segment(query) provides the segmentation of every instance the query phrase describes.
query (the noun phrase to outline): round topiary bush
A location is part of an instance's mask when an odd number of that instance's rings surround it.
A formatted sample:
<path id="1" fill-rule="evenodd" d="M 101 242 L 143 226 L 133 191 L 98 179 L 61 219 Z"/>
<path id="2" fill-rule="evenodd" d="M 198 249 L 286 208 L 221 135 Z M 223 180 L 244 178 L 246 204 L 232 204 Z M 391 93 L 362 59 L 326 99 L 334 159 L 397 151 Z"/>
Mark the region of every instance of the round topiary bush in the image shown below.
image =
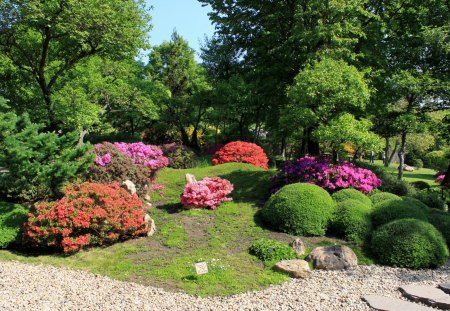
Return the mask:
<path id="1" fill-rule="evenodd" d="M 232 162 L 248 163 L 257 166 L 261 167 L 267 170 L 268 168 L 268 160 L 267 156 L 264 151 L 261 147 L 253 143 L 238 141 L 228 143 L 221 148 L 213 155 L 212 160 L 213 165 L 215 165 Z"/>
<path id="2" fill-rule="evenodd" d="M 336 192 L 332 195 L 333 198 L 337 203 L 345 201 L 351 199 L 349 200 L 354 200 L 359 201 L 365 205 L 369 207 L 372 207 L 372 203 L 371 199 L 361 192 L 355 189 L 351 188 L 346 188 L 348 189 L 343 189 Z"/>
<path id="3" fill-rule="evenodd" d="M 430 268 L 441 266 L 447 262 L 449 254 L 448 248 L 442 235 L 429 223 L 415 219 L 400 219 L 384 225 L 374 231 L 371 242 L 371 246 L 373 253 L 380 263 L 386 265 L 413 269 Z"/>
<path id="4" fill-rule="evenodd" d="M 441 196 L 439 192 L 439 191 L 426 190 L 422 190 L 417 192 L 414 196 L 414 198 L 422 202 L 429 207 L 445 211 L 447 207 L 444 200 L 442 200 Z"/>
<path id="5" fill-rule="evenodd" d="M 370 213 L 371 207 L 358 200 L 348 199 L 337 204 L 337 208 L 336 215 L 333 221 L 333 229 L 337 235 L 343 237 L 347 240 L 359 243 L 363 242 L 367 239 L 371 232 L 372 227 Z"/>
<path id="6" fill-rule="evenodd" d="M 369 197 L 372 203 L 373 207 L 376 207 L 377 204 L 385 201 L 394 199 L 399 201 L 403 199 L 402 198 L 394 194 L 387 192 L 379 192 Z"/>
<path id="7" fill-rule="evenodd" d="M 428 221 L 441 233 L 449 246 L 450 246 L 450 214 L 441 210 L 431 209 L 428 217 Z"/>
<path id="8" fill-rule="evenodd" d="M 392 221 L 398 219 L 408 218 L 412 218 L 420 220 L 427 221 L 427 213 L 423 208 L 405 201 L 399 201 L 395 199 L 392 200 L 388 200 L 377 204 L 372 212 L 372 223 L 375 228 Z"/>
<path id="9" fill-rule="evenodd" d="M 252 243 L 249 249 L 249 253 L 255 256 L 262 261 L 267 262 L 272 262 L 276 261 L 293 259 L 297 258 L 296 254 L 292 247 L 284 243 L 275 240 L 267 239 L 259 239 Z"/>
<path id="10" fill-rule="evenodd" d="M 301 183 L 296 183 L 285 186 L 271 196 L 262 209 L 263 218 L 274 228 L 287 233 L 303 236 L 322 236 L 324 235 L 328 225 L 334 214 L 336 209 L 335 203 L 327 191 L 316 185 Z"/>
<path id="11" fill-rule="evenodd" d="M 420 208 L 426 212 L 427 214 L 429 211 L 429 207 L 422 202 L 417 199 L 410 197 L 406 196 L 401 198 L 405 202 L 406 202 L 411 205 L 414 205 Z"/>

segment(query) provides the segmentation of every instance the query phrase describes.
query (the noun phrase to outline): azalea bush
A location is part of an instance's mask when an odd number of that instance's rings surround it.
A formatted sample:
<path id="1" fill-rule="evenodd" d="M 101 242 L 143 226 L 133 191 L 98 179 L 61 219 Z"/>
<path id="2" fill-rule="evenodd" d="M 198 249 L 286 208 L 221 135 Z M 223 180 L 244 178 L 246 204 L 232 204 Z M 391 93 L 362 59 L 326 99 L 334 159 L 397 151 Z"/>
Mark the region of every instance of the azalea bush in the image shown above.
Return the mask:
<path id="1" fill-rule="evenodd" d="M 271 180 L 271 191 L 275 192 L 283 186 L 289 184 L 302 182 L 315 184 L 331 192 L 347 188 L 354 188 L 364 193 L 369 193 L 375 188 L 381 186 L 382 182 L 373 172 L 367 169 L 360 168 L 351 163 L 346 162 L 342 162 L 335 164 L 331 164 L 326 158 L 306 156 L 293 161 L 286 161 L 279 169 L 277 174 Z"/>
<path id="2" fill-rule="evenodd" d="M 195 152 L 183 145 L 176 143 L 172 143 L 168 144 L 165 144 L 161 146 L 164 156 L 167 157 L 169 162 L 168 167 L 178 169 L 182 169 L 191 168 L 194 166 L 194 162 L 196 158 Z"/>
<path id="3" fill-rule="evenodd" d="M 197 182 L 192 182 L 187 184 L 181 197 L 181 202 L 184 208 L 206 208 L 215 209 L 223 202 L 232 200 L 232 198 L 227 197 L 233 190 L 233 185 L 228 180 L 217 177 L 207 177 Z"/>
<path id="4" fill-rule="evenodd" d="M 108 244 L 146 234 L 148 229 L 144 219 L 145 215 L 143 204 L 136 195 L 131 195 L 117 183 L 106 184 L 87 183 L 67 185 L 65 195 L 60 201 L 38 204 L 35 211 L 28 214 L 28 219 L 23 228 L 23 243 L 28 246 L 61 250 L 66 253 L 73 253 L 87 246 Z"/>
<path id="5" fill-rule="evenodd" d="M 267 156 L 264 151 L 261 147 L 253 143 L 244 142 L 240 141 L 236 141 L 228 143 L 221 148 L 213 155 L 212 160 L 213 165 L 216 165 L 230 162 L 234 162 L 247 163 L 264 168 L 264 169 L 268 169 L 268 160 Z"/>

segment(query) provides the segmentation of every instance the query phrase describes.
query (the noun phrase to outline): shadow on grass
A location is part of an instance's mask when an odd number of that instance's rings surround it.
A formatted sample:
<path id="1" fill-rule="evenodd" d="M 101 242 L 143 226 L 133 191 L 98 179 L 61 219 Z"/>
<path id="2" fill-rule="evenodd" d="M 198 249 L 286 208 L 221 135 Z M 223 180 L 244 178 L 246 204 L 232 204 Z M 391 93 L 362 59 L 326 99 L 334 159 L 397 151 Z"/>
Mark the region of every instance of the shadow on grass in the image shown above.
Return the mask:
<path id="1" fill-rule="evenodd" d="M 435 177 L 433 175 L 427 174 L 413 173 L 409 173 L 404 175 L 405 177 L 413 179 L 425 180 L 434 181 Z"/>
<path id="2" fill-rule="evenodd" d="M 182 207 L 181 203 L 169 203 L 165 204 L 162 204 L 157 206 L 156 208 L 160 210 L 163 210 L 169 214 L 175 214 L 180 212 L 184 210 Z"/>
<path id="3" fill-rule="evenodd" d="M 239 202 L 252 202 L 257 203 L 260 205 L 267 200 L 270 196 L 269 188 L 270 184 L 269 180 L 271 173 L 267 171 L 257 171 L 253 172 L 249 171 L 235 171 L 230 173 L 220 175 L 221 179 L 222 178 L 228 179 L 233 185 L 234 189 L 231 195 L 234 201 Z"/>

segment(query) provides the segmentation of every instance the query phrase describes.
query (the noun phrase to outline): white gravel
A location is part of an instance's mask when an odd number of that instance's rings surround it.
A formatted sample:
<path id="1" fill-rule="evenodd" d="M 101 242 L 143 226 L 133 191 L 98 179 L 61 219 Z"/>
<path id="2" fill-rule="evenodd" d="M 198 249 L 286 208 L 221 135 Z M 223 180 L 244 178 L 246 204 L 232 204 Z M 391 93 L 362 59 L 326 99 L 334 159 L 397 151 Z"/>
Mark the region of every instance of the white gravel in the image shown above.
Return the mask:
<path id="1" fill-rule="evenodd" d="M 15 262 L 0 262 L 0 310 L 160 310 L 321 310 L 372 310 L 360 299 L 363 294 L 377 294 L 400 298 L 398 286 L 408 284 L 437 284 L 450 281 L 450 265 L 436 270 L 427 270 L 415 271 L 377 266 L 362 266 L 344 271 L 313 271 L 311 278 L 304 280 L 298 279 L 257 292 L 250 292 L 229 297 L 200 298 L 181 293 L 168 292 L 158 288 L 148 287 L 133 283 L 118 281 L 86 272 L 41 265 L 37 266 Z"/>

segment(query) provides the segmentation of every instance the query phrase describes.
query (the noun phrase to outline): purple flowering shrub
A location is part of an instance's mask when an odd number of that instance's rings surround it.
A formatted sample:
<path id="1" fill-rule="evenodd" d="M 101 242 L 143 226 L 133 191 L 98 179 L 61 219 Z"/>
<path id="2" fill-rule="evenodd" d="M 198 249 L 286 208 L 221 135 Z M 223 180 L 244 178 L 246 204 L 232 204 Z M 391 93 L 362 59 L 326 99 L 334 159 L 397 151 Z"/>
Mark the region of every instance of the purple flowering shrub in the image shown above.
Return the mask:
<path id="1" fill-rule="evenodd" d="M 127 143 L 119 142 L 113 144 L 120 152 L 129 157 L 133 160 L 134 164 L 146 166 L 155 171 L 162 168 L 167 166 L 169 164 L 169 160 L 163 156 L 163 151 L 159 147 L 145 144 L 141 142 L 133 143 Z"/>
<path id="2" fill-rule="evenodd" d="M 280 168 L 277 174 L 271 180 L 271 193 L 275 192 L 285 185 L 299 182 L 315 184 L 330 192 L 333 192 L 341 189 L 350 188 L 354 188 L 364 193 L 369 193 L 375 188 L 381 186 L 381 180 L 370 170 L 358 167 L 351 163 L 346 162 L 342 162 L 335 164 L 330 163 L 326 158 L 306 156 L 293 161 L 286 161 Z"/>

